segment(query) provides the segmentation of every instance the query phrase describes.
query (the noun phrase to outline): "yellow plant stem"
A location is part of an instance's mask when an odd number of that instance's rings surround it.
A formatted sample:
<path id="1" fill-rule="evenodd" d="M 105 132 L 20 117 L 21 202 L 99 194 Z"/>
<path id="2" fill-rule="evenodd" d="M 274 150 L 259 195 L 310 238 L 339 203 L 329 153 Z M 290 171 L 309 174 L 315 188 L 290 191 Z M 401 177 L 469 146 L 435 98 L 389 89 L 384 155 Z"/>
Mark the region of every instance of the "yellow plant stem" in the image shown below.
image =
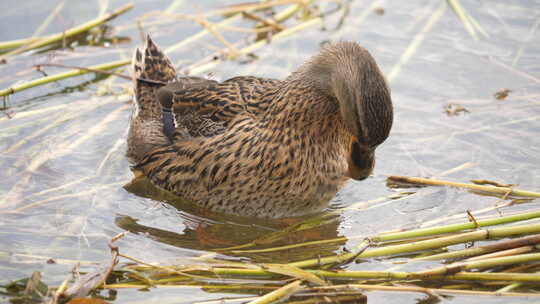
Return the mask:
<path id="1" fill-rule="evenodd" d="M 0 50 L 11 49 L 19 47 L 23 45 L 27 45 L 35 42 L 44 38 L 35 37 L 31 37 L 33 38 L 27 38 L 15 40 L 0 42 Z"/>
<path id="2" fill-rule="evenodd" d="M 505 265 L 514 264 L 525 263 L 540 260 L 540 253 L 531 253 L 529 254 L 519 254 L 514 256 L 510 256 L 464 262 L 455 263 L 449 265 L 415 273 L 417 275 L 423 277 L 427 276 L 451 274 L 461 270 L 482 269 Z"/>
<path id="3" fill-rule="evenodd" d="M 393 182 L 415 184 L 425 185 L 442 186 L 447 186 L 461 188 L 489 193 L 497 194 L 507 196 L 514 196 L 536 198 L 540 198 L 540 193 L 536 192 L 522 190 L 505 187 L 486 186 L 482 185 L 464 183 L 447 181 L 432 179 L 415 177 L 395 176 L 389 176 L 388 180 Z"/>
<path id="4" fill-rule="evenodd" d="M 521 296 L 540 297 L 540 294 L 534 293 L 522 293 L 512 292 L 502 293 L 486 291 L 457 290 L 449 289 L 428 288 L 413 286 L 387 286 L 379 285 L 357 284 L 348 284 L 344 285 L 327 286 L 319 287 L 312 288 L 316 290 L 349 289 L 374 290 L 383 291 L 419 292 L 424 293 L 429 295 L 440 294 L 447 294 L 452 295 L 452 294 L 475 295 L 504 296 Z"/>
<path id="5" fill-rule="evenodd" d="M 301 289 L 301 280 L 297 280 L 273 291 L 259 298 L 249 302 L 248 304 L 266 304 L 273 303 L 277 301 L 281 301 L 287 298 Z"/>
<path id="6" fill-rule="evenodd" d="M 422 279 L 426 280 L 439 280 L 443 279 L 448 280 L 484 281 L 503 281 L 526 282 L 540 282 L 540 274 L 518 273 L 490 273 L 468 272 L 459 272 L 447 275 L 441 274 L 435 274 L 427 276 L 412 272 L 401 272 L 379 271 L 336 271 L 314 270 L 308 270 L 319 277 L 330 279 L 383 279 L 406 280 Z"/>
<path id="7" fill-rule="evenodd" d="M 498 225 L 521 221 L 528 220 L 540 217 L 540 210 L 534 210 L 534 211 L 501 217 L 479 220 L 475 223 L 471 222 L 462 223 L 418 229 L 407 231 L 387 233 L 381 233 L 375 236 L 369 237 L 374 241 L 381 242 L 417 238 L 456 232 L 482 227 Z M 281 239 L 278 236 L 286 235 L 291 231 L 299 231 L 305 222 L 308 225 L 315 220 L 309 219 L 304 222 L 290 226 L 283 230 L 272 233 L 252 242 L 232 247 L 219 249 L 218 251 L 229 252 L 237 254 L 268 252 L 283 250 L 298 247 L 293 245 L 250 250 L 236 250 L 238 249 L 251 247 L 259 245 L 269 244 L 273 240 Z M 306 245 L 312 245 L 334 242 L 343 241 L 342 237 L 334 239 L 304 243 Z M 353 238 L 364 238 L 367 236 L 357 236 Z M 325 214 L 324 218 L 328 217 Z M 319 218 L 315 218 L 317 221 Z"/>
<path id="8" fill-rule="evenodd" d="M 116 61 L 97 65 L 89 67 L 86 69 L 78 69 L 41 78 L 5 89 L 0 90 L 0 96 L 7 96 L 24 90 L 56 81 L 85 74 L 94 72 L 92 70 L 108 70 L 117 68 L 131 63 L 131 60 L 120 60 Z"/>

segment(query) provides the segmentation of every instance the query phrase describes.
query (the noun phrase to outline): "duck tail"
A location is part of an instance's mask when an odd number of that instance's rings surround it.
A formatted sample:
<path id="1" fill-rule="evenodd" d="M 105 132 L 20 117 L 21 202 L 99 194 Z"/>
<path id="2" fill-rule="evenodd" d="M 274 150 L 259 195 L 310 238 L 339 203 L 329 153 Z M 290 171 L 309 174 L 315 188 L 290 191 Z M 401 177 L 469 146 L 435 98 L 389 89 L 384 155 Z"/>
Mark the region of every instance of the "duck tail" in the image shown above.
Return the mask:
<path id="1" fill-rule="evenodd" d="M 127 156 L 131 163 L 135 164 L 141 161 L 144 156 L 151 150 L 156 147 L 170 144 L 170 140 L 166 136 L 163 131 L 163 123 L 161 106 L 156 96 L 156 91 L 161 87 L 175 80 L 176 72 L 170 61 L 160 49 L 156 45 L 148 35 L 145 44 L 142 49 L 137 48 L 134 53 L 132 64 L 133 70 L 134 97 L 133 104 L 133 110 L 129 128 L 127 141 L 128 145 Z"/>

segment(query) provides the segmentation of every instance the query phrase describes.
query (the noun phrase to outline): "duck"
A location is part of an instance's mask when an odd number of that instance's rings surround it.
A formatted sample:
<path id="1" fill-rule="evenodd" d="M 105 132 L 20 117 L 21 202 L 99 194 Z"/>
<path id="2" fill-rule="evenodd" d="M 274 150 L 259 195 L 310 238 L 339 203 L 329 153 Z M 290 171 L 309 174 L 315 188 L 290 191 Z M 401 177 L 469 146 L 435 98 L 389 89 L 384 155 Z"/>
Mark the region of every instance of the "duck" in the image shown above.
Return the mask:
<path id="1" fill-rule="evenodd" d="M 343 41 L 324 45 L 318 54 L 309 59 L 283 80 L 250 76 L 237 76 L 221 82 L 200 77 L 178 75 L 170 60 L 148 35 L 143 47 L 135 50 L 132 63 L 134 94 L 133 109 L 127 137 L 127 157 L 136 176 L 144 176 L 156 187 L 213 212 L 256 218 L 285 218 L 301 216 L 323 210 L 349 179 L 364 180 L 371 174 L 375 165 L 375 149 L 388 138 L 393 122 L 393 108 L 389 86 L 375 60 L 367 50 L 355 42 Z"/>

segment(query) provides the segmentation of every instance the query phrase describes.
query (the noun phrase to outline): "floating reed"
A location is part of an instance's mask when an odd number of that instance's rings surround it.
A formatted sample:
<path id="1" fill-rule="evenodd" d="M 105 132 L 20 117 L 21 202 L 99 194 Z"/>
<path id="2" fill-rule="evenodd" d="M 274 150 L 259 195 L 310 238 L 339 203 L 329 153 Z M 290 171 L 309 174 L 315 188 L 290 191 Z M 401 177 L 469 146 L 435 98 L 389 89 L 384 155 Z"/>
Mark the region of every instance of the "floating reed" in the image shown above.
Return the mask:
<path id="1" fill-rule="evenodd" d="M 521 296 L 539 296 L 530 292 L 510 292 L 523 284 L 540 284 L 540 272 L 527 273 L 523 271 L 540 269 L 540 253 L 536 252 L 536 246 L 527 253 L 520 251 L 507 251 L 538 244 L 540 240 L 540 224 L 518 225 L 479 229 L 480 226 L 526 221 L 540 216 L 540 210 L 499 218 L 480 220 L 475 223 L 456 224 L 391 234 L 381 234 L 364 240 L 351 252 L 285 264 L 258 264 L 206 259 L 197 259 L 196 263 L 179 266 L 162 266 L 150 264 L 122 254 L 116 255 L 136 263 L 116 269 L 117 273 L 127 272 L 123 276 L 129 280 L 109 285 L 102 285 L 102 288 L 146 288 L 150 287 L 187 288 L 198 286 L 202 288 L 225 291 L 266 292 L 263 296 L 252 298 L 250 303 L 270 303 L 292 297 L 295 301 L 305 293 L 325 290 L 330 293 L 322 293 L 334 299 L 345 294 L 329 291 L 350 289 L 346 296 L 361 296 L 360 290 L 383 290 L 417 292 L 435 295 L 453 294 Z M 374 257 L 390 257 L 403 254 L 414 255 L 420 252 L 424 255 L 434 249 L 444 249 L 448 246 L 482 240 L 511 237 L 523 234 L 528 235 L 521 238 L 506 240 L 476 248 L 456 250 L 459 254 L 451 255 L 435 254 L 421 259 L 447 258 L 460 259 L 489 252 L 501 254 L 490 256 L 483 255 L 476 259 L 462 260 L 451 264 L 413 272 L 389 269 L 380 271 L 344 270 L 337 266 L 350 263 L 358 258 L 366 259 Z M 430 282 L 447 282 L 447 288 L 427 288 L 415 285 Z M 343 280 L 360 280 L 361 284 L 334 285 Z M 208 284 L 214 278 L 231 281 L 229 284 Z M 474 282 L 475 285 L 484 284 L 484 290 L 476 290 L 465 282 Z M 430 239 L 415 240 L 420 237 L 433 236 L 432 232 L 446 232 Z M 384 244 L 389 240 L 393 241 L 402 240 L 401 244 Z M 289 280 L 293 281 L 276 285 L 277 280 Z M 302 287 L 303 283 L 320 287 Z M 420 259 L 411 258 L 405 262 L 413 262 Z M 461 232 L 465 229 L 478 229 L 474 231 Z M 451 231 L 460 233 L 448 235 Z M 459 285 L 449 285 L 459 281 Z M 485 291 L 488 287 L 495 291 Z M 232 283 L 239 279 L 238 284 Z"/>
<path id="2" fill-rule="evenodd" d="M 69 29 L 64 32 L 55 34 L 42 38 L 31 38 L 12 41 L 2 42 L 0 44 L 0 49 L 7 49 L 22 46 L 1 56 L 3 58 L 28 51 L 34 49 L 40 48 L 47 45 L 55 43 L 62 40 L 79 34 L 87 31 L 92 28 L 109 21 L 133 8 L 133 4 L 128 4 L 110 13 L 92 20 L 73 28 Z"/>
<path id="3" fill-rule="evenodd" d="M 540 193 L 536 192 L 522 190 L 506 187 L 487 186 L 483 185 L 473 184 L 468 184 L 464 183 L 447 181 L 432 179 L 415 177 L 395 176 L 388 176 L 388 182 L 422 185 L 447 186 L 461 188 L 488 193 L 506 196 L 512 196 L 532 198 L 540 198 Z"/>
<path id="4" fill-rule="evenodd" d="M 131 63 L 131 60 L 119 60 L 113 62 L 102 64 L 96 65 L 83 69 L 78 69 L 45 77 L 21 84 L 17 85 L 11 87 L 6 89 L 0 90 L 0 96 L 7 96 L 27 89 L 42 85 L 56 81 L 73 77 L 101 70 L 108 70 L 118 68 L 126 65 Z"/>

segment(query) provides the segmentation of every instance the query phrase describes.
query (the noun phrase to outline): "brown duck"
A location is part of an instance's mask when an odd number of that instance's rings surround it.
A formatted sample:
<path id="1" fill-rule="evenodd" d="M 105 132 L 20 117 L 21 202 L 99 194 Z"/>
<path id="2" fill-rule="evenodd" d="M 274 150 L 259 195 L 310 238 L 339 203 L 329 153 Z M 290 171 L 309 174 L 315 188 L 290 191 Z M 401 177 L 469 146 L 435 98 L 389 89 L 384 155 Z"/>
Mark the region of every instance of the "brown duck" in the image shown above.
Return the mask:
<path id="1" fill-rule="evenodd" d="M 393 122 L 393 113 L 390 91 L 376 63 L 367 50 L 353 42 L 340 42 L 323 47 L 320 53 L 309 60 L 284 80 L 267 79 L 249 76 L 232 78 L 222 82 L 194 77 L 178 77 L 170 61 L 148 36 L 144 49 L 135 51 L 133 63 L 135 94 L 134 109 L 128 136 L 128 157 L 137 172 L 142 173 L 155 185 L 210 210 L 238 215 L 270 218 L 289 217 L 315 212 L 324 208 L 349 178 L 361 180 L 369 176 L 375 164 L 374 150 L 388 137 Z"/>

